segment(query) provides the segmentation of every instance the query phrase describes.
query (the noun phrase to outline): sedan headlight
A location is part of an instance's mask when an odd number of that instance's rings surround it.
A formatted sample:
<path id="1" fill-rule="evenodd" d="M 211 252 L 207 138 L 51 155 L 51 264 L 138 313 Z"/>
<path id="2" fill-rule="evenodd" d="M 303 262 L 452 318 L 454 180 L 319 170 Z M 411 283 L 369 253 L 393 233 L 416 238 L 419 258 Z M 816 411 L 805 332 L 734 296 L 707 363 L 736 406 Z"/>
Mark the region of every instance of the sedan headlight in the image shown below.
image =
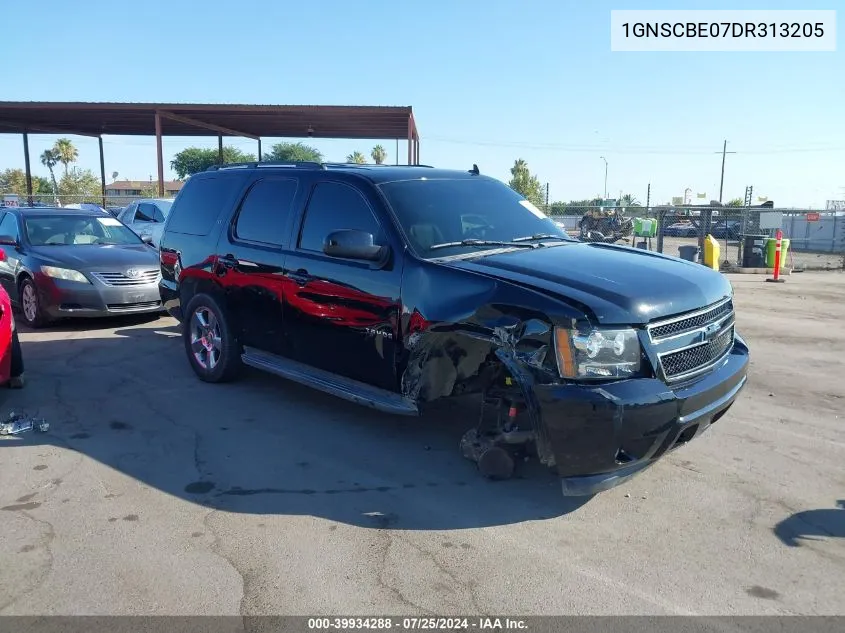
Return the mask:
<path id="1" fill-rule="evenodd" d="M 641 348 L 637 332 L 631 328 L 601 329 L 570 329 L 557 327 L 555 331 L 556 354 L 559 372 L 562 378 L 589 380 L 633 377 L 639 374 L 641 366 Z"/>
<path id="2" fill-rule="evenodd" d="M 91 283 L 83 274 L 75 270 L 48 266 L 41 266 L 42 273 L 50 277 L 67 281 L 72 281 L 82 283 Z"/>

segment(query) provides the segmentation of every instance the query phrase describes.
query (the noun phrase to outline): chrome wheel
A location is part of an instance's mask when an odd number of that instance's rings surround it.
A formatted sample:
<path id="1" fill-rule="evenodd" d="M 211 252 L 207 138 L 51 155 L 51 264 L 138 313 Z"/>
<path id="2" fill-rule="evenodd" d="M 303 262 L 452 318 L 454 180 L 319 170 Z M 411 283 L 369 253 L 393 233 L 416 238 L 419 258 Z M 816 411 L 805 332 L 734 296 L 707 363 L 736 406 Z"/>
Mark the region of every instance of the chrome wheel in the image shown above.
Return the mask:
<path id="1" fill-rule="evenodd" d="M 38 307 L 36 294 L 34 286 L 30 283 L 26 283 L 23 287 L 22 292 L 22 307 L 26 321 L 33 322 L 36 320 L 38 312 Z"/>
<path id="2" fill-rule="evenodd" d="M 190 326 L 190 344 L 194 358 L 200 367 L 207 371 L 213 371 L 220 361 L 222 354 L 222 341 L 220 324 L 213 312 L 208 307 L 199 307 L 193 313 Z"/>

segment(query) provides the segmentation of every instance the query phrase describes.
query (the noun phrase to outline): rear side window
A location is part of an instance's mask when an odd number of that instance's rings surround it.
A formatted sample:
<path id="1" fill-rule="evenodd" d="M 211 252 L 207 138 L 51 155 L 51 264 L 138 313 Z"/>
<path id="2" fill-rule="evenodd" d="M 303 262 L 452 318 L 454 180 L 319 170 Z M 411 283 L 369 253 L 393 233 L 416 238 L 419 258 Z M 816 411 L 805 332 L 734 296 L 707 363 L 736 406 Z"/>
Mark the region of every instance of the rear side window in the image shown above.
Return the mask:
<path id="1" fill-rule="evenodd" d="M 325 238 L 332 232 L 337 230 L 352 229 L 360 230 L 373 234 L 375 244 L 385 244 L 384 238 L 379 224 L 366 200 L 360 192 L 351 186 L 334 182 L 321 182 L 316 185 L 308 204 L 298 245 L 300 249 L 318 252 L 322 252 Z"/>
<path id="2" fill-rule="evenodd" d="M 167 231 L 192 235 L 203 236 L 208 235 L 223 210 L 231 204 L 243 181 L 242 177 L 222 176 L 217 176 L 192 179 L 188 181 L 172 206 Z"/>
<path id="3" fill-rule="evenodd" d="M 269 178 L 257 182 L 249 191 L 242 205 L 236 221 L 234 232 L 236 239 L 282 247 L 286 241 L 286 231 L 297 189 L 297 181 L 293 179 Z"/>

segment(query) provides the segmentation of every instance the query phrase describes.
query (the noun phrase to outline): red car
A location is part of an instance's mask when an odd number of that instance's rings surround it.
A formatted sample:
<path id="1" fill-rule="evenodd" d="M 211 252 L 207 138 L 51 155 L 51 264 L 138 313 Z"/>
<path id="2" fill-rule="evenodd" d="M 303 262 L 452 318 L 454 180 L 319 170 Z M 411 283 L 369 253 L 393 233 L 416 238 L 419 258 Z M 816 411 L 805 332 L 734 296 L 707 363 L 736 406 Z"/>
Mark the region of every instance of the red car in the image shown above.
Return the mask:
<path id="1" fill-rule="evenodd" d="M 22 351 L 16 329 L 9 294 L 0 286 L 0 385 L 8 386 L 14 388 L 19 388 L 23 386 L 23 364 Z M 0 258 L 5 258 L 5 254 L 0 250 Z"/>

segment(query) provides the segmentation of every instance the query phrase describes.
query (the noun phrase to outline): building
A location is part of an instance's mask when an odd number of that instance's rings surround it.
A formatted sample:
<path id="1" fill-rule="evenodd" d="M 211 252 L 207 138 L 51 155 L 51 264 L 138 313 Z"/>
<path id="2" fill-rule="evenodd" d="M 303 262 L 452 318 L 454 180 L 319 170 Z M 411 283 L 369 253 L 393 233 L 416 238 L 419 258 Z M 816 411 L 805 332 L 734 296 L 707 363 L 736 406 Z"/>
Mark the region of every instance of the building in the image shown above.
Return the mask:
<path id="1" fill-rule="evenodd" d="M 124 205 L 129 203 L 136 199 L 143 197 L 157 197 L 157 183 L 150 181 L 137 181 L 121 180 L 106 185 L 105 193 L 109 203 L 114 204 Z M 165 197 L 174 197 L 181 189 L 184 183 L 182 180 L 164 181 Z"/>

